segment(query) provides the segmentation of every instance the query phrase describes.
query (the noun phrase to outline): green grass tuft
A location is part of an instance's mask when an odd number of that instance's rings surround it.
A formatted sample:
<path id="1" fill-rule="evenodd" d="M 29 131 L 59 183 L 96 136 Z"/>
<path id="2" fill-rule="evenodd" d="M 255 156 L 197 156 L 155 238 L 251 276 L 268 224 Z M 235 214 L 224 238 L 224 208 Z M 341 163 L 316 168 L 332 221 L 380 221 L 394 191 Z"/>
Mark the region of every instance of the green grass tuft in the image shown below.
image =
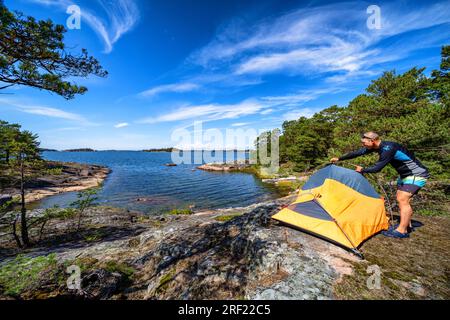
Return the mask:
<path id="1" fill-rule="evenodd" d="M 224 215 L 218 216 L 214 218 L 215 220 L 221 222 L 225 222 L 230 220 L 236 217 L 242 215 L 240 214 L 231 214 L 229 215 Z"/>
<path id="2" fill-rule="evenodd" d="M 169 211 L 169 214 L 174 215 L 189 215 L 193 214 L 193 211 L 190 209 L 171 209 L 173 210 Z"/>
<path id="3" fill-rule="evenodd" d="M 13 260 L 3 265 L 0 269 L 0 286 L 3 287 L 4 293 L 8 295 L 17 296 L 38 283 L 40 278 L 46 271 L 57 272 L 57 263 L 55 254 L 51 254 L 47 256 L 41 256 L 33 258 L 22 256 L 24 255 L 19 255 Z"/>

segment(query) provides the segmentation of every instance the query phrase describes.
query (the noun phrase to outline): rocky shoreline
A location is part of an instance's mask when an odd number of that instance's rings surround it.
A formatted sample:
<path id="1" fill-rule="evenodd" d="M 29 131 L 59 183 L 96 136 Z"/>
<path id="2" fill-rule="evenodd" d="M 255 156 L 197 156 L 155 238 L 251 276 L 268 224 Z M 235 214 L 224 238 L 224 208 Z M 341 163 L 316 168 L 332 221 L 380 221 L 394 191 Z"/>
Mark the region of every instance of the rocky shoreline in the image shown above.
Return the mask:
<path id="1" fill-rule="evenodd" d="M 243 161 L 233 161 L 235 162 L 225 163 L 209 163 L 198 166 L 197 169 L 208 171 L 228 172 L 237 171 L 250 171 L 252 167 L 251 166 L 250 164 L 246 163 Z"/>
<path id="2" fill-rule="evenodd" d="M 43 259 L 48 262 L 32 276 L 33 281 L 21 280 L 25 283 L 18 290 L 16 283 L 12 294 L 5 280 L 0 277 L 0 299 L 46 299 L 55 298 L 84 299 L 316 299 L 448 299 L 450 295 L 448 284 L 448 258 L 449 254 L 448 231 L 450 221 L 448 217 L 418 217 L 424 227 L 415 231 L 411 238 L 400 241 L 377 235 L 364 243 L 361 249 L 366 259 L 361 260 L 346 250 L 313 236 L 285 226 L 271 219 L 272 215 L 295 199 L 295 192 L 285 197 L 244 207 L 202 211 L 189 214 L 167 214 L 149 215 L 121 208 L 98 206 L 88 209 L 84 215 L 82 229 L 76 232 L 76 218 L 51 220 L 46 227 L 46 235 L 41 239 L 32 234 L 33 247 L 19 251 L 11 239 L 0 237 L 0 268 L 7 266 L 9 270 L 16 268 L 18 254 L 30 264 Z M 71 187 L 84 187 L 105 178 L 109 171 L 104 167 L 69 164 L 63 171 L 75 178 Z M 373 290 L 367 286 L 369 266 L 376 265 L 382 272 L 381 289 Z M 67 266 L 78 266 L 81 271 L 81 289 L 68 289 L 66 281 L 69 277 Z M 277 184 L 295 179 L 278 178 L 267 182 Z M 40 216 L 42 209 L 29 211 L 29 216 Z"/>
<path id="3" fill-rule="evenodd" d="M 97 165 L 92 165 L 69 162 L 46 161 L 49 169 L 59 169 L 58 173 L 54 174 L 48 174 L 44 176 L 33 180 L 29 182 L 26 191 L 25 199 L 27 203 L 38 201 L 46 197 L 66 192 L 80 191 L 94 187 L 103 182 L 111 171 L 109 168 Z M 7 189 L 2 192 L 7 196 L 15 198 L 20 196 L 20 189 Z"/>
<path id="4" fill-rule="evenodd" d="M 94 274 L 102 274 L 95 284 L 84 284 L 93 287 L 92 292 L 73 292 L 57 284 L 39 285 L 22 294 L 27 298 L 65 296 L 110 299 L 271 299 L 333 299 L 331 287 L 346 270 L 344 261 L 336 262 L 329 257 L 343 255 L 351 260 L 357 259 L 342 249 L 305 234 L 278 226 L 270 217 L 282 206 L 292 201 L 292 196 L 248 207 L 224 209 L 179 216 L 167 215 L 145 216 L 137 212 L 128 212 L 122 209 L 102 207 L 92 208 L 84 225 L 91 226 L 80 233 L 62 236 L 62 231 L 72 222 L 68 221 L 53 222 L 48 237 L 33 248 L 21 253 L 31 257 L 44 256 L 55 252 L 60 265 L 69 262 L 82 264 L 89 260 L 91 270 L 83 276 L 86 281 Z M 133 278 L 126 288 L 121 288 L 122 274 L 105 273 L 101 266 L 109 261 L 134 269 Z M 102 235 L 95 241 L 86 241 L 93 232 Z M 10 259 L 3 255 L 3 264 Z M 10 252 L 9 258 L 18 252 Z"/>
<path id="5" fill-rule="evenodd" d="M 34 247 L 20 252 L 26 257 L 34 258 L 56 254 L 56 261 L 52 268 L 43 270 L 38 280 L 26 286 L 18 296 L 0 295 L 4 299 L 18 298 L 25 299 L 69 298 L 100 299 L 357 299 L 361 298 L 390 299 L 445 299 L 450 297 L 449 289 L 446 283 L 448 247 L 442 245 L 447 238 L 449 218 L 420 218 L 428 228 L 417 230 L 411 239 L 401 242 L 377 235 L 361 247 L 367 259 L 362 261 L 344 249 L 305 233 L 284 226 L 271 219 L 272 215 L 294 199 L 295 194 L 283 198 L 246 207 L 204 211 L 188 215 L 163 214 L 148 216 L 141 213 L 113 207 L 93 207 L 87 212 L 81 232 L 71 232 L 74 220 L 51 221 L 46 237 L 36 242 Z M 382 290 L 372 290 L 367 287 L 367 268 L 371 265 L 379 265 L 383 273 Z M 66 269 L 70 264 L 81 267 L 81 290 L 67 289 L 66 280 L 68 276 Z M 8 263 L 19 253 L 17 249 L 3 240 L 0 244 L 0 265 Z"/>

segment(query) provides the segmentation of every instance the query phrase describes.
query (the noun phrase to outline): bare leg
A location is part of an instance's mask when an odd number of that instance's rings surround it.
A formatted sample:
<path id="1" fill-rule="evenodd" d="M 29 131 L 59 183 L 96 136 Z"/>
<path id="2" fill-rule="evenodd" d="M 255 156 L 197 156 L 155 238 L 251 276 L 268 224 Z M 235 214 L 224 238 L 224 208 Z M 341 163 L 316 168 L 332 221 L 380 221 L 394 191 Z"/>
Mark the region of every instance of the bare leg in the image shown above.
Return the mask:
<path id="1" fill-rule="evenodd" d="M 411 224 L 411 219 L 413 212 L 412 208 L 410 204 L 411 199 L 412 195 L 411 193 L 399 190 L 398 192 L 397 190 L 397 200 L 399 205 L 400 213 L 400 223 L 397 229 L 395 229 L 399 232 L 403 233 L 407 233 L 407 229 Z"/>

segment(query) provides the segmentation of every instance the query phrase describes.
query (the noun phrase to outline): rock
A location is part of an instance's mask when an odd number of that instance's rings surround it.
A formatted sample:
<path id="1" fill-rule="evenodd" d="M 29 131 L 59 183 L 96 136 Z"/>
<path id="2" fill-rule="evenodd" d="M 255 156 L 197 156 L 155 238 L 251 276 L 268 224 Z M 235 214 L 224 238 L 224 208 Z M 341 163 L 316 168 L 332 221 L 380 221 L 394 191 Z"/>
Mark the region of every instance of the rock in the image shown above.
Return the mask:
<path id="1" fill-rule="evenodd" d="M 91 174 L 89 169 L 82 169 L 79 174 L 79 176 L 84 177 L 88 177 L 86 176 L 92 175 L 92 172 Z"/>
<path id="2" fill-rule="evenodd" d="M 298 177 L 294 176 L 289 176 L 291 177 L 287 177 L 268 179 L 262 179 L 262 182 L 267 183 L 278 184 L 279 182 L 288 181 L 292 182 L 301 181 L 306 181 L 308 178 L 308 176 L 302 176 Z"/>
<path id="3" fill-rule="evenodd" d="M 131 214 L 124 209 L 104 210 L 97 208 L 87 212 L 85 226 L 100 223 L 108 227 L 104 230 L 96 228 L 94 232 L 103 234 L 98 240 L 89 242 L 78 241 L 57 246 L 58 261 L 62 262 L 88 256 L 97 259 L 100 265 L 111 260 L 116 261 L 116 265 L 130 265 L 135 271 L 131 281 L 124 274 L 96 268 L 83 275 L 82 288 L 90 299 L 109 299 L 119 294 L 128 299 L 235 299 L 244 297 L 250 299 L 333 299 L 332 286 L 340 275 L 325 257 L 331 255 L 330 245 L 321 240 L 291 229 L 287 238 L 285 228 L 270 218 L 281 206 L 292 201 L 291 197 L 238 209 L 240 214 L 226 222 L 217 222 L 214 218 L 217 213 L 194 216 L 155 216 L 144 222 L 129 223 Z M 52 242 L 51 247 L 32 254 L 41 255 L 55 249 L 56 244 Z"/>
<path id="4" fill-rule="evenodd" d="M 115 272 L 111 273 L 103 269 L 99 269 L 90 272 L 82 278 L 81 284 L 81 288 L 85 296 L 90 299 L 105 299 L 109 298 L 114 294 L 118 292 L 122 284 L 124 284 L 125 280 L 122 274 Z"/>
<path id="5" fill-rule="evenodd" d="M 176 166 L 178 165 L 174 163 L 166 163 L 165 166 L 171 167 Z"/>
<path id="6" fill-rule="evenodd" d="M 242 164 L 238 163 L 234 164 L 226 163 L 218 163 L 220 164 L 215 163 L 212 163 L 208 164 L 204 164 L 200 166 L 197 167 L 197 169 L 208 171 L 237 171 L 249 168 L 249 164 Z"/>

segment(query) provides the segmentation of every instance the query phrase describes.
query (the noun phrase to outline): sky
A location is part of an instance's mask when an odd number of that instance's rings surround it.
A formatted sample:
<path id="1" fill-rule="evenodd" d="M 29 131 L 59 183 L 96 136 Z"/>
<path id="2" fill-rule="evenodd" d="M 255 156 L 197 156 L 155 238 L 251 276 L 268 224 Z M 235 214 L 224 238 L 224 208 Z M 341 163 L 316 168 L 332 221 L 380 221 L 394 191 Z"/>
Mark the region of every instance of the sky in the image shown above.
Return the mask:
<path id="1" fill-rule="evenodd" d="M 68 52 L 77 53 L 86 48 L 109 73 L 108 78 L 74 78 L 69 80 L 89 88 L 87 93 L 68 100 L 45 91 L 17 86 L 3 90 L 0 96 L 0 119 L 21 124 L 22 128 L 39 134 L 41 147 L 61 150 L 75 148 L 134 150 L 176 146 L 242 148 L 252 143 L 227 139 L 205 139 L 205 131 L 236 134 L 280 128 L 284 121 L 307 117 L 332 105 L 345 106 L 386 70 L 396 70 L 399 74 L 415 66 L 426 67 L 426 74 L 439 67 L 441 46 L 450 43 L 450 1 L 325 2 L 321 1 L 267 0 L 115 0 L 4 0 L 5 5 L 11 10 L 17 10 L 40 19 L 50 19 L 65 26 L 74 21 L 69 7 L 77 4 L 81 14 L 80 28 L 68 29 L 64 39 Z M 203 136 L 199 140 L 194 137 L 201 128 Z M 179 138 L 180 132 L 189 135 L 182 142 Z"/>

